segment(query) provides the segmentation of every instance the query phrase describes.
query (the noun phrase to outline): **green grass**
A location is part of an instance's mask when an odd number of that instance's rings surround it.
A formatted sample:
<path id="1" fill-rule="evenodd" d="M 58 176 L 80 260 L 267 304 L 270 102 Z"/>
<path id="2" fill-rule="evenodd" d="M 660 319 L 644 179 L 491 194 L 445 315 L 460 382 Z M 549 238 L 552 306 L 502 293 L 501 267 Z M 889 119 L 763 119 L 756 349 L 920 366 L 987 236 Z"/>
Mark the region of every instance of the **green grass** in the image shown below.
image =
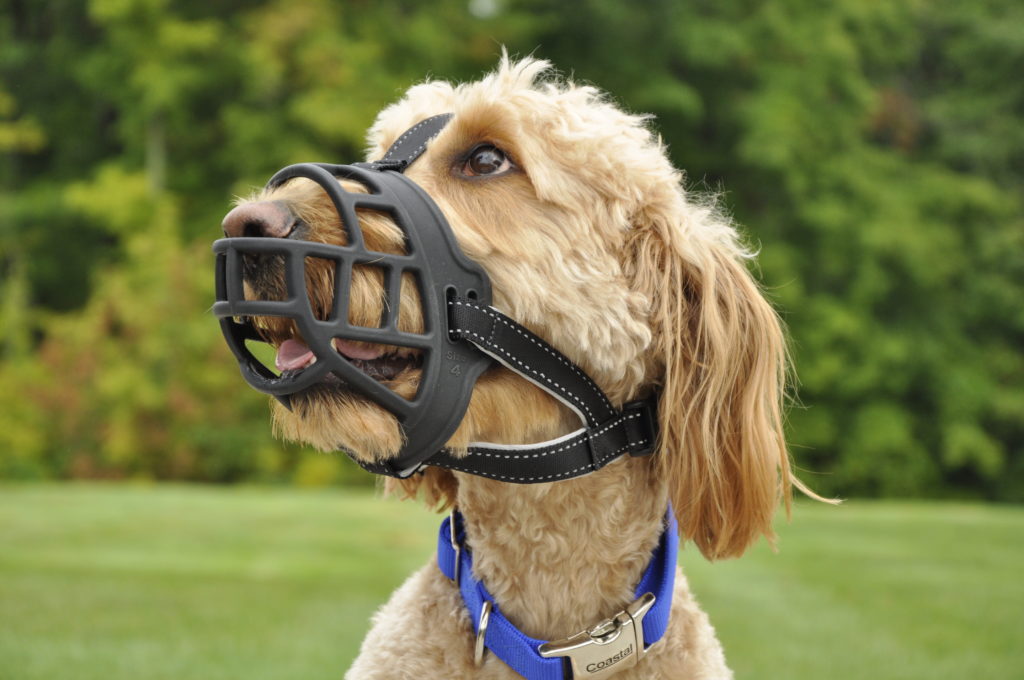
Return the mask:
<path id="1" fill-rule="evenodd" d="M 232 679 L 337 680 L 355 654 L 371 613 L 405 577 L 432 553 L 438 519 L 413 504 L 374 499 L 367 492 L 165 486 L 46 485 L 0 487 L 0 680 Z M 855 501 L 838 508 L 800 504 L 790 525 L 782 525 L 778 555 L 761 546 L 739 561 L 709 565 L 690 547 L 681 557 L 692 586 L 714 622 L 739 679 L 1024 679 L 1024 508 Z"/>

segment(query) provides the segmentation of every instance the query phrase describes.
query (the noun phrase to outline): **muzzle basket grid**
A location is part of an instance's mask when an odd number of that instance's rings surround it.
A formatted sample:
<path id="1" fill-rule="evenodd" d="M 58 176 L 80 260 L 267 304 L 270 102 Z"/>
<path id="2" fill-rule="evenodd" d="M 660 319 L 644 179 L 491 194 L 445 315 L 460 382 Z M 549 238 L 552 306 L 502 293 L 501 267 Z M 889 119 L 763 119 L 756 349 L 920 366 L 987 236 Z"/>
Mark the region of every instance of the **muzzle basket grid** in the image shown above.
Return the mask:
<path id="1" fill-rule="evenodd" d="M 257 390 L 275 396 L 288 407 L 292 395 L 322 382 L 330 374 L 398 417 L 408 443 L 389 465 L 396 476 L 406 476 L 445 444 L 464 413 L 477 377 L 491 363 L 489 358 L 467 348 L 462 340 L 453 340 L 448 327 L 448 299 L 468 296 L 487 306 L 490 302 L 490 285 L 485 273 L 462 253 L 442 213 L 415 183 L 397 172 L 366 166 L 319 164 L 297 164 L 282 169 L 266 185 L 273 189 L 296 177 L 315 181 L 329 196 L 347 235 L 348 245 L 341 246 L 284 238 L 239 237 L 216 240 L 213 249 L 217 256 L 216 301 L 213 308 L 245 379 Z M 421 380 L 415 396 L 407 400 L 357 368 L 334 348 L 333 338 L 417 349 L 422 355 Z M 297 373 L 279 376 L 261 363 L 246 345 L 246 340 L 264 341 L 250 319 L 261 315 L 291 319 L 318 361 Z M 350 324 L 348 320 L 350 285 L 353 268 L 368 264 L 382 271 L 384 308 L 379 329 Z M 284 300 L 246 300 L 243 282 L 243 258 L 247 255 L 281 256 L 288 298 Z M 404 233 L 406 254 L 381 253 L 366 248 L 357 212 L 360 208 L 386 213 Z M 317 319 L 306 291 L 306 258 L 320 258 L 334 262 L 334 292 L 332 308 L 326 319 Z M 397 328 L 403 275 L 409 273 L 416 283 L 424 325 L 422 334 L 401 331 Z M 358 182 L 371 193 L 348 192 L 340 185 L 339 178 Z"/>

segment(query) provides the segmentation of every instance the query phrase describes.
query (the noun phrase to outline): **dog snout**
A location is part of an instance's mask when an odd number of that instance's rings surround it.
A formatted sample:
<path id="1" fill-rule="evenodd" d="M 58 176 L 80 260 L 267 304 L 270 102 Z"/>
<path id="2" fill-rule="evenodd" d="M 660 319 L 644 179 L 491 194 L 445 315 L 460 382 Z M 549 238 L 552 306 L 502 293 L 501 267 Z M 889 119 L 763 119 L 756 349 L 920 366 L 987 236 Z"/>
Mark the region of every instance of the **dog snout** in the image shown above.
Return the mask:
<path id="1" fill-rule="evenodd" d="M 228 237 L 260 237 L 287 238 L 297 226 L 297 219 L 285 203 L 278 201 L 259 201 L 245 203 L 234 208 L 225 217 L 222 223 L 223 233 Z"/>

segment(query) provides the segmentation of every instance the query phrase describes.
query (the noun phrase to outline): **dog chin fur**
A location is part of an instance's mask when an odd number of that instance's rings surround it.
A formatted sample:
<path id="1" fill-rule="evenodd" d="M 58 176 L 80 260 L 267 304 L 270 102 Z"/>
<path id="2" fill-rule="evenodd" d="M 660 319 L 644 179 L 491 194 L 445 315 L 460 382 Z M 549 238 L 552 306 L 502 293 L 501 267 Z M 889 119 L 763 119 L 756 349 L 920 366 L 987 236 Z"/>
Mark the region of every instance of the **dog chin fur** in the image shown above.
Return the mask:
<path id="1" fill-rule="evenodd" d="M 519 486 L 432 468 L 408 480 L 386 480 L 386 489 L 442 507 L 457 505 L 465 517 L 476 576 L 485 582 L 508 618 L 526 634 L 543 639 L 564 638 L 624 609 L 659 537 L 665 505 L 671 498 L 684 538 L 710 559 L 738 556 L 759 537 L 772 538 L 772 519 L 780 500 L 788 506 L 792 480 L 783 438 L 781 409 L 786 371 L 785 343 L 778 318 L 747 271 L 749 257 L 733 225 L 708 202 L 688 194 L 646 118 L 622 112 L 595 89 L 557 79 L 546 62 L 530 59 L 514 62 L 505 57 L 494 74 L 464 86 L 432 81 L 417 85 L 381 113 L 369 133 L 368 158 L 379 158 L 402 132 L 428 116 L 451 111 L 455 116 L 408 172 L 445 212 L 464 252 L 487 270 L 494 289 L 493 305 L 546 339 L 591 375 L 616 405 L 657 391 L 661 431 L 654 456 L 622 459 L 591 475 L 557 483 Z M 399 589 L 377 615 L 348 678 L 518 678 L 491 654 L 480 669 L 473 665 L 473 635 L 460 597 L 432 560 Z M 448 445 L 459 451 L 473 441 L 528 443 L 554 438 L 579 427 L 575 417 L 549 395 L 503 368 L 494 368 L 479 379 L 466 416 Z M 302 400 L 292 412 L 274 405 L 276 433 L 330 451 L 342 448 L 366 461 L 394 456 L 403 443 L 396 419 L 378 406 L 351 395 L 334 393 Z M 713 629 L 678 573 L 669 631 L 638 665 L 615 678 L 731 678 Z M 340 225 L 321 197 L 287 185 L 255 199 L 288 201 L 310 226 L 315 240 L 339 242 Z M 490 179 L 460 177 L 455 170 L 467 148 L 484 141 L 507 151 L 517 171 Z M 386 249 L 400 247 L 392 226 L 381 220 L 366 234 Z M 372 281 L 365 281 L 359 304 L 367 318 L 380 317 Z M 314 274 L 308 282 L 313 296 L 329 284 Z M 414 328 L 416 311 L 401 312 Z M 415 381 L 406 380 L 398 389 L 415 390 Z"/>

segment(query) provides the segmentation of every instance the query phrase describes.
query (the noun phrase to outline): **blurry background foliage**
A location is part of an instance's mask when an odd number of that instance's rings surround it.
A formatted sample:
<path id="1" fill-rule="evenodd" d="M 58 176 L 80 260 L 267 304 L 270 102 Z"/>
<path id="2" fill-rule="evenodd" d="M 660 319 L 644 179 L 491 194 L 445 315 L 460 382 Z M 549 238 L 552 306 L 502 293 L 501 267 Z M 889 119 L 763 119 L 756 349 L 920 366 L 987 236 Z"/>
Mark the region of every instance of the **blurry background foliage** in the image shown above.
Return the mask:
<path id="1" fill-rule="evenodd" d="M 323 483 L 370 481 L 336 455 L 315 454 L 271 440 L 265 398 L 244 385 L 212 319 L 212 241 L 233 195 L 244 195 L 286 163 L 309 160 L 349 161 L 361 156 L 365 131 L 378 110 L 424 76 L 468 81 L 494 66 L 499 49 L 548 58 L 579 80 L 597 83 L 630 110 L 649 112 L 693 186 L 716 191 L 761 250 L 759 274 L 789 325 L 800 390 L 789 424 L 794 456 L 805 479 L 821 492 L 859 495 L 950 496 L 1024 501 L 1024 62 L 1024 4 L 1012 0 L 835 2 L 548 0 L 348 0 L 2 0 L 0 21 L 0 478 L 126 478 Z"/>

